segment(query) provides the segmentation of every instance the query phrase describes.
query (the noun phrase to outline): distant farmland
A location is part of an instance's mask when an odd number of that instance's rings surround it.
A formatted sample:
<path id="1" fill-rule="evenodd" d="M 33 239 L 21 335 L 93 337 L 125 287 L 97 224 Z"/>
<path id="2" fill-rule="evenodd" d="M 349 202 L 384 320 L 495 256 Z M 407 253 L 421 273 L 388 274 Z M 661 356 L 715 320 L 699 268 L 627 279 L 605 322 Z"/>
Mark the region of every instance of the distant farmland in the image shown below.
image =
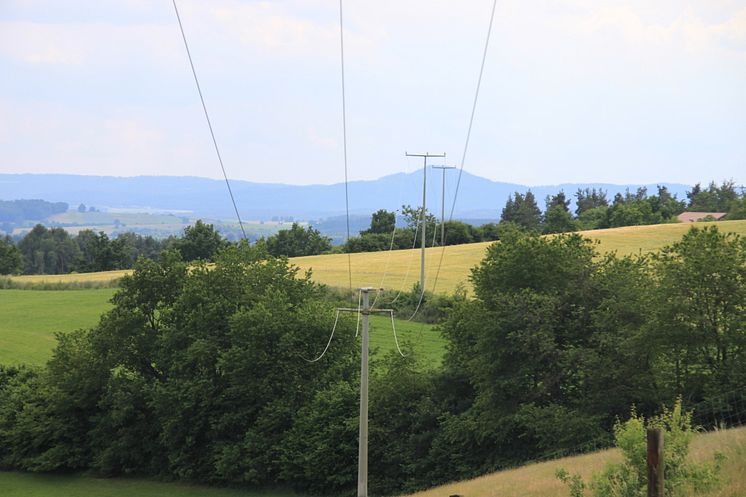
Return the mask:
<path id="1" fill-rule="evenodd" d="M 580 232 L 584 236 L 599 242 L 598 249 L 601 253 L 615 252 L 620 255 L 652 252 L 678 240 L 693 226 L 702 227 L 715 224 L 723 231 L 746 235 L 746 220 L 713 223 L 671 224 L 626 227 Z M 395 290 L 411 288 L 419 278 L 419 249 L 351 254 L 353 287 L 363 286 L 382 287 Z M 467 284 L 470 271 L 483 257 L 489 242 L 445 247 L 443 262 L 435 291 L 439 293 L 450 293 L 460 284 Z M 290 261 L 304 270 L 312 270 L 314 281 L 336 287 L 348 287 L 348 254 L 334 254 L 294 258 Z M 21 276 L 13 279 L 20 282 L 57 283 L 88 281 L 105 282 L 119 278 L 128 271 L 63 275 Z M 426 250 L 427 289 L 431 290 L 437 267 L 443 251 L 440 247 Z"/>

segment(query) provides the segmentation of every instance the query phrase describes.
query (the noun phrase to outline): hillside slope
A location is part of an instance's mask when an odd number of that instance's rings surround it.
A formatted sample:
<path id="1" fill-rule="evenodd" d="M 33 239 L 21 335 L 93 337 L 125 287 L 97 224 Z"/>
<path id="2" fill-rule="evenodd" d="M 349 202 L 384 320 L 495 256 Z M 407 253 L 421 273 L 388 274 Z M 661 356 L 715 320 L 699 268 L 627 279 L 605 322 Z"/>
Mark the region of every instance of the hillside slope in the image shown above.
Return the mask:
<path id="1" fill-rule="evenodd" d="M 569 497 L 568 488 L 553 476 L 557 468 L 562 467 L 572 473 L 579 473 L 588 481 L 592 474 L 601 470 L 607 462 L 614 462 L 620 460 L 619 450 L 613 449 L 579 456 L 528 465 L 514 469 L 498 472 L 471 480 L 448 484 L 413 494 L 409 497 L 440 497 L 452 495 L 461 495 L 468 497 Z M 693 441 L 690 456 L 694 461 L 711 460 L 714 451 L 721 451 L 726 457 L 722 475 L 723 484 L 721 488 L 705 494 L 686 496 L 691 497 L 746 497 L 746 426 L 735 429 L 727 430 L 698 435 Z"/>
<path id="2" fill-rule="evenodd" d="M 602 253 L 615 252 L 620 255 L 651 252 L 680 239 L 692 226 L 701 227 L 715 224 L 723 231 L 746 235 L 746 220 L 713 223 L 669 224 L 627 227 L 579 232 L 585 236 L 599 242 L 598 250 Z M 370 286 L 396 290 L 409 289 L 419 280 L 419 267 L 420 249 L 350 254 L 353 287 Z M 468 278 L 471 268 L 480 262 L 490 242 L 448 246 L 444 251 L 440 248 L 426 249 L 426 285 L 428 290 L 432 290 L 438 264 L 443 253 L 443 261 L 435 290 L 438 294 L 451 292 L 460 284 L 468 285 Z M 348 254 L 333 254 L 292 258 L 291 262 L 304 270 L 312 270 L 314 281 L 336 287 L 348 287 Z M 110 281 L 125 275 L 126 271 L 63 275 L 15 276 L 14 281 L 32 283 L 103 282 Z"/>
<path id="3" fill-rule="evenodd" d="M 671 224 L 626 227 L 580 232 L 584 236 L 599 242 L 598 250 L 602 253 L 615 252 L 621 256 L 640 252 L 645 253 L 657 250 L 678 240 L 694 225 L 698 227 L 716 224 L 720 230 L 746 235 L 746 220 L 713 223 Z M 419 279 L 420 249 L 398 251 L 351 254 L 353 287 L 370 286 L 397 290 L 401 288 L 410 289 Z M 467 284 L 471 268 L 480 262 L 490 242 L 447 246 L 444 251 L 440 248 L 426 249 L 426 288 L 431 291 L 442 252 L 443 260 L 435 292 L 440 293 L 452 292 L 459 284 Z M 291 261 L 305 270 L 313 270 L 313 280 L 332 286 L 348 286 L 348 274 L 347 253 L 295 258 Z"/>

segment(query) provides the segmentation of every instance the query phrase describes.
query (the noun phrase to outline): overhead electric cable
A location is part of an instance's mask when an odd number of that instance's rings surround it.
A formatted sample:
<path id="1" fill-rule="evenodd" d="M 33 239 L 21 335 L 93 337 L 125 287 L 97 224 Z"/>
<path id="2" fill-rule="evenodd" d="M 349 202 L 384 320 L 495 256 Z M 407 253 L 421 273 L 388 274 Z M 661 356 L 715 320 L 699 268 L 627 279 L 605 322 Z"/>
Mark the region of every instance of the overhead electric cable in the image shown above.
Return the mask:
<path id="1" fill-rule="evenodd" d="M 402 351 L 399 344 L 396 331 L 394 316 L 394 311 L 390 309 L 390 314 L 393 333 L 394 338 L 397 350 L 402 357 L 406 357 L 406 356 Z"/>
<path id="2" fill-rule="evenodd" d="M 336 313 L 334 324 L 332 329 L 326 346 L 320 355 L 316 358 L 312 360 L 307 359 L 303 358 L 306 362 L 313 363 L 318 361 L 325 355 L 329 348 L 331 343 L 338 323 L 340 312 L 338 309 Z"/>
<path id="3" fill-rule="evenodd" d="M 493 0 L 492 8 L 479 72 L 466 136 L 465 142 L 452 204 L 449 215 L 449 222 L 453 220 L 454 213 L 468 150 L 479 97 L 482 80 L 491 37 L 496 9 L 497 0 Z M 434 293 L 441 269 L 445 252 L 445 243 L 442 248 L 437 269 L 432 288 Z"/>
<path id="4" fill-rule="evenodd" d="M 229 194 L 232 203 L 235 211 L 244 240 L 248 240 L 244 227 L 226 171 L 214 132 L 198 78 L 182 23 L 177 5 L 176 0 L 172 0 L 173 5 L 176 16 L 190 65 L 209 130 L 215 150 Z"/>
<path id="5" fill-rule="evenodd" d="M 347 138 L 346 101 L 345 68 L 344 41 L 343 6 L 343 0 L 339 0 L 340 49 L 341 73 L 342 120 L 343 130 L 343 146 L 344 168 L 345 190 L 346 226 L 346 242 L 349 242 L 350 236 L 349 192 L 348 181 L 348 161 Z M 350 294 L 352 295 L 352 279 L 351 254 L 348 250 L 347 256 L 348 262 L 348 273 Z"/>

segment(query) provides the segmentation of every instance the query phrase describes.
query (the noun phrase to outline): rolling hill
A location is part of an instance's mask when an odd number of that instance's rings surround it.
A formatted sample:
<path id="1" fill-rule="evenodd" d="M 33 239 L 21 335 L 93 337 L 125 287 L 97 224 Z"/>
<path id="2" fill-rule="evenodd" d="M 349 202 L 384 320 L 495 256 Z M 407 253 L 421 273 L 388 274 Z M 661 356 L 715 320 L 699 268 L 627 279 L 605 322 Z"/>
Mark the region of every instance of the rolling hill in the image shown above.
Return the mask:
<path id="1" fill-rule="evenodd" d="M 701 227 L 715 224 L 723 231 L 746 235 L 746 220 L 734 221 L 723 221 L 715 223 L 671 224 L 626 227 L 580 232 L 584 236 L 597 241 L 599 253 L 615 252 L 620 255 L 625 255 L 655 251 L 680 239 L 692 226 Z M 370 286 L 391 289 L 410 289 L 419 278 L 419 249 L 351 254 L 353 287 Z M 489 242 L 481 243 L 449 246 L 444 249 L 432 248 L 426 250 L 426 287 L 431 291 L 441 254 L 443 259 L 435 293 L 450 293 L 461 284 L 467 285 L 470 271 L 483 257 Z M 292 258 L 291 262 L 304 270 L 312 270 L 314 281 L 336 287 L 348 287 L 348 254 L 324 255 Z M 101 282 L 111 281 L 124 275 L 126 271 L 61 275 L 18 276 L 12 279 L 17 282 L 38 283 Z"/>
<path id="2" fill-rule="evenodd" d="M 420 249 L 385 252 L 351 254 L 353 287 L 368 286 L 392 289 L 410 289 L 419 279 L 419 265 Z M 620 255 L 653 252 L 680 239 L 693 224 L 670 224 L 626 227 L 580 232 L 583 236 L 599 242 L 598 249 L 601 253 L 615 252 Z M 444 251 L 440 248 L 426 249 L 426 288 L 431 291 L 441 256 L 443 261 L 434 291 L 438 293 L 452 292 L 460 284 L 468 285 L 470 271 L 483 257 L 489 242 L 449 246 Z M 347 287 L 348 276 L 347 253 L 294 258 L 292 262 L 305 270 L 313 270 L 313 280 L 332 286 Z M 746 220 L 740 221 L 725 221 L 716 223 L 721 230 L 746 235 Z M 715 223 L 694 223 L 698 228 Z"/>
<path id="3" fill-rule="evenodd" d="M 224 181 L 198 177 L 152 176 L 123 177 L 56 174 L 0 174 L 0 199 L 40 198 L 50 201 L 63 201 L 74 207 L 81 203 L 105 210 L 109 208 L 166 211 L 182 211 L 185 216 L 235 220 L 235 214 L 227 193 Z M 345 213 L 345 183 L 325 185 L 296 185 L 259 183 L 232 179 L 231 184 L 242 219 L 267 220 L 279 217 L 309 220 L 341 215 Z M 611 199 L 615 194 L 644 187 L 653 193 L 657 184 L 636 184 L 620 185 L 593 183 L 531 186 L 494 181 L 464 172 L 461 179 L 459 200 L 455 214 L 458 219 L 499 218 L 499 212 L 509 195 L 517 191 L 523 193 L 530 189 L 540 201 L 546 196 L 564 190 L 570 198 L 580 188 L 603 188 Z M 400 208 L 404 204 L 419 205 L 422 193 L 422 169 L 416 168 L 414 172 L 392 174 L 373 180 L 349 181 L 349 189 L 351 213 L 368 215 L 381 208 L 392 210 Z M 441 182 L 440 174 L 431 174 L 428 180 L 428 206 L 440 206 Z M 690 185 L 662 183 L 666 185 L 671 193 L 683 198 Z M 446 189 L 447 202 L 451 202 L 456 175 L 450 175 Z"/>

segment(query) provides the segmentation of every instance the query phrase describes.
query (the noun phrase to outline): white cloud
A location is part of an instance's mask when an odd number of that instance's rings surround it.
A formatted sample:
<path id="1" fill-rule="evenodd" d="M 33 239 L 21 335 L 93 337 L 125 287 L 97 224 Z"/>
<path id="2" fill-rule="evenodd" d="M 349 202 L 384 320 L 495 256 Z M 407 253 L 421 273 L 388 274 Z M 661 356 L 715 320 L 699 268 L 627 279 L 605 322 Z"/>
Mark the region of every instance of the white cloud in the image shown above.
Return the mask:
<path id="1" fill-rule="evenodd" d="M 113 25 L 97 23 L 70 23 L 60 24 L 18 21 L 0 22 L 0 54 L 13 60 L 33 64 L 111 66 L 119 66 L 142 61 L 161 64 L 176 60 L 182 55 L 183 48 L 180 47 L 173 27 L 157 25 Z"/>

